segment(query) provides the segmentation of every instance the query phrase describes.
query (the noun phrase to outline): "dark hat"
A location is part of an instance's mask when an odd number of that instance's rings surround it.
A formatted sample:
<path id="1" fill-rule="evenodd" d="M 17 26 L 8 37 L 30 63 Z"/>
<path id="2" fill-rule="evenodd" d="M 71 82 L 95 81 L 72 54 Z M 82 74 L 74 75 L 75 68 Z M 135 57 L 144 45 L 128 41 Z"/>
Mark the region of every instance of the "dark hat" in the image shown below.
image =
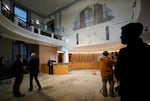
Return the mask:
<path id="1" fill-rule="evenodd" d="M 19 54 L 16 56 L 18 60 L 20 57 L 21 59 L 21 55 Z"/>
<path id="2" fill-rule="evenodd" d="M 140 23 L 130 23 L 126 25 L 122 27 L 121 26 L 122 31 L 123 31 L 127 32 L 123 34 L 127 34 L 127 36 L 138 36 L 138 38 L 141 34 L 143 30 L 143 25 Z"/>
<path id="3" fill-rule="evenodd" d="M 104 51 L 103 54 L 104 56 L 108 56 L 109 55 L 108 51 Z"/>

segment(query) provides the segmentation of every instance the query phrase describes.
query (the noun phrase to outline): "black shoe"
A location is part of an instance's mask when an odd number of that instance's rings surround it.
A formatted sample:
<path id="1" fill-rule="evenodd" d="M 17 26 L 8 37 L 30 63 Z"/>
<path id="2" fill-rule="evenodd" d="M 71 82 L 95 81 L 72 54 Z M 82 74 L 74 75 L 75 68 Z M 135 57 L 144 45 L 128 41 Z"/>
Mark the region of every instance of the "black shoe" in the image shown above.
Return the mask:
<path id="1" fill-rule="evenodd" d="M 103 93 L 101 94 L 105 97 L 107 97 L 107 94 Z"/>
<path id="2" fill-rule="evenodd" d="M 19 94 L 17 95 L 13 95 L 17 98 L 24 97 L 26 95 L 24 94 Z"/>
<path id="3" fill-rule="evenodd" d="M 109 95 L 112 97 L 115 97 L 115 95 L 113 94 Z"/>
<path id="4" fill-rule="evenodd" d="M 34 90 L 29 88 L 29 91 L 33 91 Z"/>
<path id="5" fill-rule="evenodd" d="M 104 93 L 103 89 L 100 89 L 100 93 L 105 97 L 107 97 L 107 93 Z"/>
<path id="6" fill-rule="evenodd" d="M 42 90 L 41 89 L 41 87 L 39 87 L 38 91 Z"/>

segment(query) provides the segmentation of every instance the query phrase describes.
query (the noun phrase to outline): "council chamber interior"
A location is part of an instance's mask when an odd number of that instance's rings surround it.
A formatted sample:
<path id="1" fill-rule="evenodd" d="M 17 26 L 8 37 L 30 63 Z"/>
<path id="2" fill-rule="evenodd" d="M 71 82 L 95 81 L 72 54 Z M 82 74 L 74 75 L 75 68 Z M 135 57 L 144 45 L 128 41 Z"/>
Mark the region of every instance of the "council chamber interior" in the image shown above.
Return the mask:
<path id="1" fill-rule="evenodd" d="M 0 64 L 0 80 L 4 80 L 15 77 L 12 71 L 12 66 L 15 60 L 17 54 L 21 54 L 28 63 L 31 57 L 30 54 L 34 51 L 39 59 L 39 65 L 40 73 L 48 74 L 48 67 L 47 63 L 49 59 L 57 61 L 53 63 L 53 68 L 54 75 L 60 75 L 68 74 L 72 71 L 77 70 L 90 69 L 94 69 L 99 70 L 99 62 L 102 55 L 103 51 L 107 50 L 110 53 L 114 52 L 118 52 L 125 45 L 122 45 L 120 39 L 121 27 L 126 24 L 132 22 L 140 22 L 144 25 L 144 29 L 141 36 L 144 41 L 149 44 L 150 40 L 150 23 L 149 19 L 150 15 L 149 10 L 150 9 L 149 5 L 150 1 L 146 0 L 127 0 L 123 1 L 119 0 L 63 0 L 42 0 L 44 1 L 36 0 L 0 0 Z M 28 65 L 25 70 L 25 74 L 29 73 Z"/>

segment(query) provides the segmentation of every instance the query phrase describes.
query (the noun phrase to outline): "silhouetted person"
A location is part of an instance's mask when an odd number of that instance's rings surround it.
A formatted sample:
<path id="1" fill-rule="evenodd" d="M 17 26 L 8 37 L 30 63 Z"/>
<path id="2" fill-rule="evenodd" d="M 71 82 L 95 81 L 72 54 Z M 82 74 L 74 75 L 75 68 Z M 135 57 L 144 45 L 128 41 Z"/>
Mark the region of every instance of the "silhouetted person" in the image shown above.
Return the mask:
<path id="1" fill-rule="evenodd" d="M 53 74 L 53 62 L 57 62 L 54 60 L 49 59 L 47 63 L 47 64 L 49 68 L 49 74 Z"/>
<path id="2" fill-rule="evenodd" d="M 26 96 L 23 94 L 21 94 L 20 90 L 20 86 L 22 82 L 24 74 L 24 70 L 23 57 L 21 55 L 17 55 L 17 59 L 13 65 L 14 72 L 15 76 L 15 81 L 13 86 L 13 90 L 14 96 L 18 98 L 21 97 Z"/>
<path id="3" fill-rule="evenodd" d="M 38 80 L 39 66 L 39 60 L 36 56 L 36 53 L 31 53 L 31 57 L 32 57 L 29 63 L 30 69 L 30 86 L 29 91 L 33 91 L 33 78 L 34 78 L 39 88 L 38 90 L 41 90 L 41 86 L 39 80 Z"/>
<path id="4" fill-rule="evenodd" d="M 121 101 L 136 101 L 136 99 L 139 101 L 145 101 L 150 98 L 149 97 L 150 84 L 148 80 L 149 80 L 150 74 L 149 70 L 150 64 L 150 59 L 149 61 L 150 55 L 150 46 L 144 42 L 143 41 L 140 37 L 141 34 L 143 29 L 143 25 L 140 23 L 129 23 L 121 28 L 122 31 L 121 36 L 121 40 L 122 44 L 128 45 L 124 48 L 120 49 L 117 61 L 116 67 L 114 72 L 116 77 L 120 82 L 120 93 Z"/>

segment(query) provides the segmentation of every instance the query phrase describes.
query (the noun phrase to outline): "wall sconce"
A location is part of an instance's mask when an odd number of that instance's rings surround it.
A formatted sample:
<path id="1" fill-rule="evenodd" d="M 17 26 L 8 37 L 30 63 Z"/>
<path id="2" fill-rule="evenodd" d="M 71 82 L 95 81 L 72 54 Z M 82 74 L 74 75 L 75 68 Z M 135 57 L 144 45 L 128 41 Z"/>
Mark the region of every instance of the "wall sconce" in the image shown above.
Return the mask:
<path id="1" fill-rule="evenodd" d="M 146 26 L 144 30 L 146 33 L 148 31 L 148 27 Z"/>
<path id="2" fill-rule="evenodd" d="M 145 26 L 144 31 L 146 32 L 150 31 L 149 30 L 150 25 L 146 25 L 148 26 Z"/>
<path id="3" fill-rule="evenodd" d="M 77 32 L 76 37 L 76 43 L 78 46 L 79 42 L 79 36 Z"/>

